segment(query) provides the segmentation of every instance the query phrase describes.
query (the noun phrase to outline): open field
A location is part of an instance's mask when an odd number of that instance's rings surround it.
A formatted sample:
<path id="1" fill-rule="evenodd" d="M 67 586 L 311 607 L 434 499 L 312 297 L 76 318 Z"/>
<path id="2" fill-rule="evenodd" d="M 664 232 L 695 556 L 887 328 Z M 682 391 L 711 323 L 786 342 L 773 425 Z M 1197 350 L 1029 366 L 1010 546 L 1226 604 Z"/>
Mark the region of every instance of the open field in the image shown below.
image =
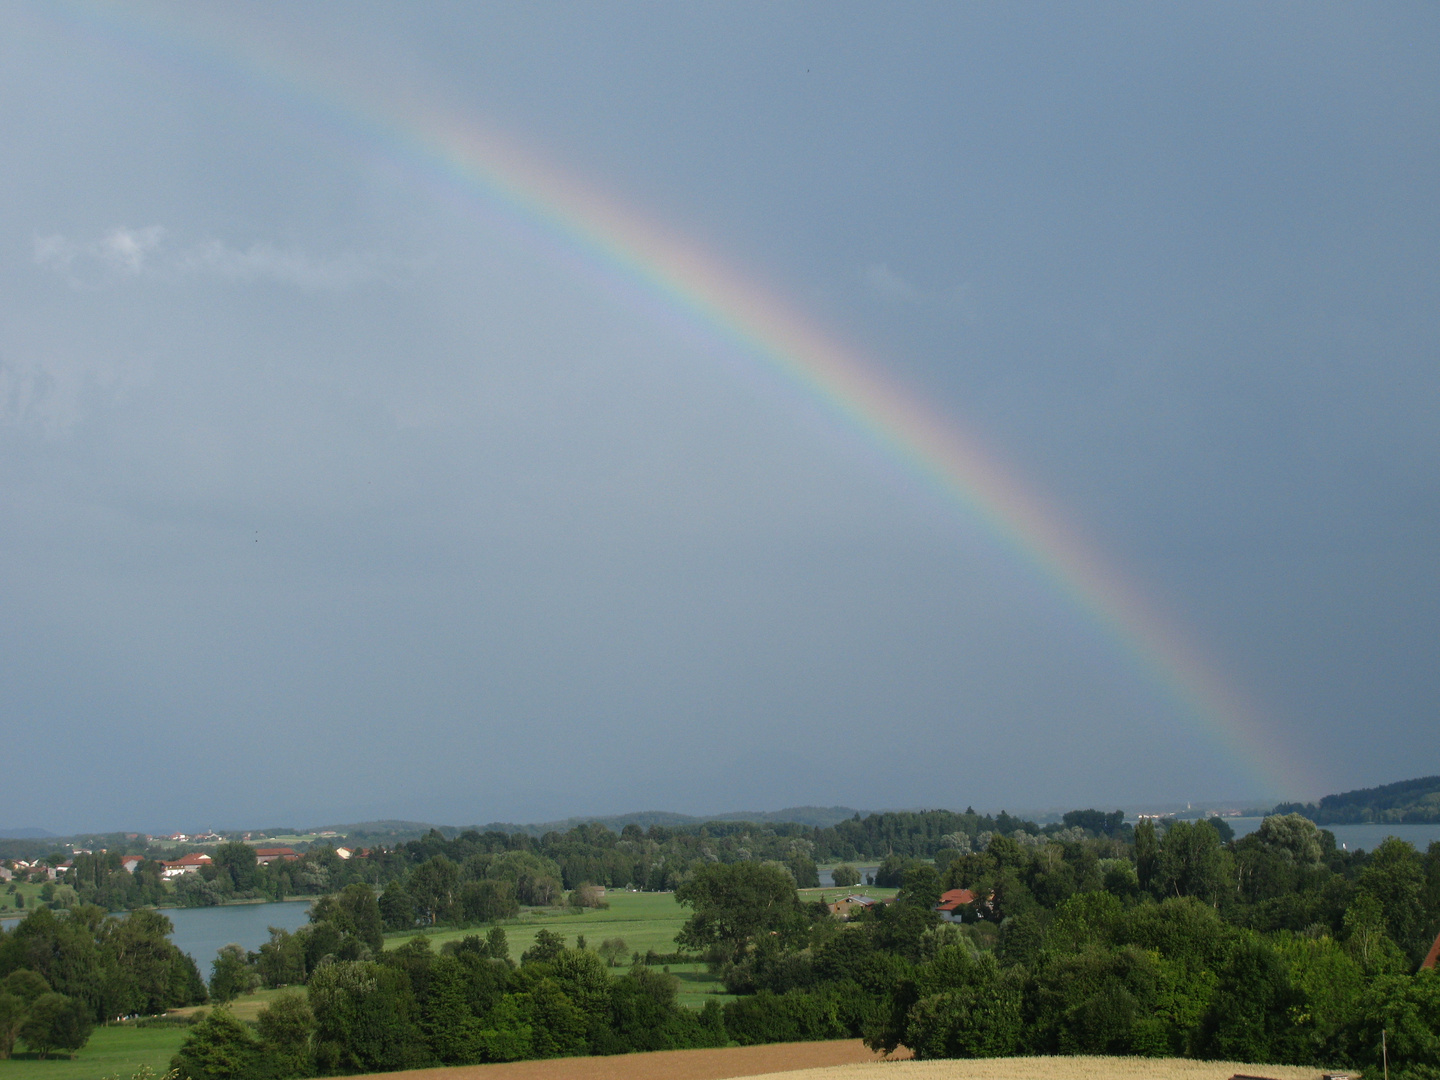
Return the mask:
<path id="1" fill-rule="evenodd" d="M 572 947 L 582 933 L 592 949 L 604 939 L 618 937 L 623 938 L 630 952 L 652 950 L 668 953 L 676 950 L 674 938 L 689 913 L 677 904 L 672 893 L 625 892 L 616 890 L 607 895 L 609 909 L 576 911 L 560 908 L 525 909 L 518 917 L 500 923 L 507 935 L 513 959 L 518 961 L 521 954 L 533 944 L 537 932 L 543 928 L 564 936 Z M 441 928 L 423 933 L 436 949 L 445 942 L 471 935 L 485 936 L 488 926 L 466 929 Z M 386 935 L 386 948 L 393 948 L 421 934 L 413 932 Z"/>
<path id="2" fill-rule="evenodd" d="M 1321 1070 L 1308 1066 L 1257 1065 L 1244 1063 L 1129 1057 L 1087 1057 L 1078 1056 L 922 1061 L 891 1061 L 837 1065 L 772 1074 L 772 1080 L 874 1080 L 1227 1080 L 1237 1074 L 1281 1080 L 1318 1080 Z"/>
<path id="3" fill-rule="evenodd" d="M 385 1077 L 394 1080 L 612 1080 L 710 1080 L 763 1075 L 810 1067 L 843 1066 L 850 1063 L 876 1062 L 880 1058 L 857 1039 L 712 1049 L 677 1050 L 598 1057 L 566 1058 L 420 1070 L 370 1075 L 369 1080 Z"/>
<path id="4" fill-rule="evenodd" d="M 0 1062 L 0 1080 L 96 1080 L 115 1075 L 127 1080 L 143 1065 L 148 1065 L 158 1078 L 168 1071 L 170 1058 L 177 1052 L 189 1029 L 179 1026 L 137 1028 L 117 1025 L 96 1028 L 87 1044 L 71 1059 L 61 1057 L 42 1060 L 22 1056 Z"/>
<path id="5" fill-rule="evenodd" d="M 1280 1080 L 1318 1080 L 1319 1070 L 1312 1067 L 1257 1065 L 1241 1063 L 1123 1057 L 1042 1057 L 929 1061 L 883 1060 L 856 1040 L 706 1049 L 456 1067 L 374 1075 L 368 1080 L 542 1080 L 721 1080 L 738 1077 L 766 1076 L 770 1080 L 1227 1080 L 1236 1073 Z"/>
<path id="6" fill-rule="evenodd" d="M 581 934 L 591 950 L 608 938 L 623 938 L 627 948 L 626 966 L 613 969 L 617 976 L 628 970 L 629 954 L 653 950 L 664 954 L 676 951 L 675 937 L 689 913 L 675 902 L 673 894 L 613 891 L 607 897 L 609 909 L 576 911 L 559 908 L 527 909 L 516 918 L 500 923 L 506 934 L 514 961 L 533 944 L 538 931 L 543 928 L 564 936 L 568 945 L 574 946 Z M 679 1003 L 697 1009 L 714 996 L 721 1004 L 731 998 L 701 964 L 670 965 L 670 972 L 680 979 Z M 422 935 L 428 938 L 434 948 L 470 935 L 484 936 L 489 926 L 464 929 L 442 928 L 422 934 L 410 932 L 386 935 L 386 949 L 393 948 Z"/>
<path id="7" fill-rule="evenodd" d="M 26 882 L 0 883 L 0 916 L 23 916 L 32 910 L 40 906 L 39 895 L 43 886 Z M 21 908 L 16 908 L 16 895 L 23 896 L 25 905 Z M 16 891 L 12 893 L 10 889 L 13 883 Z"/>
<path id="8" fill-rule="evenodd" d="M 500 922 L 507 935 L 512 957 L 516 961 L 534 942 L 537 932 L 543 928 L 562 935 L 571 947 L 584 934 L 588 948 L 596 948 L 604 940 L 617 937 L 624 939 L 628 953 L 654 951 L 667 954 L 676 950 L 675 938 L 689 914 L 670 893 L 616 891 L 608 893 L 609 909 L 576 911 L 562 908 L 525 909 L 517 918 Z M 680 1003 L 697 1009 L 713 996 L 722 1003 L 732 999 L 701 964 L 672 965 L 669 971 L 681 979 Z M 442 928 L 424 932 L 405 932 L 386 935 L 386 948 L 393 948 L 422 935 L 438 950 L 442 944 L 472 935 L 484 936 L 488 926 L 465 929 Z M 833 900 L 854 891 L 832 887 L 800 891 L 804 901 Z M 861 891 L 878 899 L 895 896 L 895 889 L 866 888 Z M 617 976 L 626 969 L 616 968 Z"/>
<path id="9" fill-rule="evenodd" d="M 302 985 L 271 989 L 259 989 L 250 994 L 237 997 L 227 1006 L 237 1019 L 248 1021 L 257 1020 L 260 1009 L 266 1006 L 279 994 L 290 992 L 306 994 L 306 987 Z M 198 1012 L 210 1010 L 214 1005 L 200 1005 L 168 1010 L 166 1015 L 174 1017 L 190 1016 Z"/>

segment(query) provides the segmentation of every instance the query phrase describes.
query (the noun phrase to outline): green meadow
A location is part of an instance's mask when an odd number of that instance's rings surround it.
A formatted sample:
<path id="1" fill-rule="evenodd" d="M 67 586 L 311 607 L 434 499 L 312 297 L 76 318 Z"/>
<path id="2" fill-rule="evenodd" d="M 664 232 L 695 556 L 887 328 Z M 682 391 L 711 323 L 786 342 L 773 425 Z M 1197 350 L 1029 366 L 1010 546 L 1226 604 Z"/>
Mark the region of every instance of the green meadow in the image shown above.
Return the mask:
<path id="1" fill-rule="evenodd" d="M 40 1060 L 21 1053 L 8 1060 L 0 1060 L 0 1080 L 98 1080 L 113 1076 L 128 1080 L 143 1066 L 148 1065 L 156 1077 L 162 1077 L 169 1069 L 170 1060 L 180 1046 L 189 1028 L 175 1025 L 138 1028 L 133 1026 L 114 1025 L 96 1028 L 86 1045 L 72 1059 L 63 1056 Z"/>
<path id="2" fill-rule="evenodd" d="M 675 937 L 690 913 L 676 902 L 673 893 L 613 891 L 607 895 L 609 909 L 587 909 L 537 908 L 525 910 L 517 917 L 498 924 L 505 930 L 513 959 L 518 962 L 523 952 L 531 947 L 540 928 L 562 935 L 568 945 L 574 947 L 582 934 L 587 947 L 595 950 L 605 939 L 620 938 L 626 943 L 627 957 L 638 951 L 642 956 L 650 950 L 664 954 L 676 951 Z M 709 999 L 723 1003 L 732 999 L 703 963 L 668 965 L 670 973 L 680 979 L 679 1002 L 698 1009 Z M 394 948 L 423 935 L 437 951 L 445 943 L 473 935 L 484 936 L 489 926 L 466 929 L 440 928 L 430 931 L 387 934 L 386 948 Z M 802 901 L 832 900 L 858 890 L 879 899 L 895 896 L 896 890 L 872 888 L 846 889 L 830 888 L 801 890 Z M 614 970 L 617 975 L 625 973 L 629 960 Z"/>

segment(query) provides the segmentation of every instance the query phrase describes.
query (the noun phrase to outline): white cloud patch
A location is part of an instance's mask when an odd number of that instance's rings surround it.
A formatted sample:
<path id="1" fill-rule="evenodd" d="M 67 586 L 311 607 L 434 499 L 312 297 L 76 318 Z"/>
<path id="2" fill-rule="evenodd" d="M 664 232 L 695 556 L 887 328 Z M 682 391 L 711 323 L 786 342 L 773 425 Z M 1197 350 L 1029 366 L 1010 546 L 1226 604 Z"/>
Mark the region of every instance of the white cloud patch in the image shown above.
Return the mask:
<path id="1" fill-rule="evenodd" d="M 209 276 L 238 281 L 269 280 L 305 289 L 338 291 L 381 276 L 375 258 L 352 254 L 317 258 L 295 248 L 284 249 L 262 242 L 240 249 L 214 239 L 183 247 L 168 243 L 168 232 L 159 225 L 138 229 L 117 226 L 95 241 L 74 241 L 58 234 L 34 239 L 34 259 L 39 266 L 64 275 L 74 287 L 96 287 L 116 278 L 145 276 L 172 279 L 197 276 Z"/>

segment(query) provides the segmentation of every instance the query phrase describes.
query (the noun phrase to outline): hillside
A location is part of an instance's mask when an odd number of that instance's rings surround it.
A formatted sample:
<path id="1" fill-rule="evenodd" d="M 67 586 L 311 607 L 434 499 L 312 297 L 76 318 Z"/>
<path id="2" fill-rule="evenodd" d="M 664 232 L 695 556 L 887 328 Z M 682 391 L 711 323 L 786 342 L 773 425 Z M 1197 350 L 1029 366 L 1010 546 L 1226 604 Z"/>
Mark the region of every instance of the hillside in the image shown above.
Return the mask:
<path id="1" fill-rule="evenodd" d="M 1323 826 L 1371 823 L 1394 824 L 1426 824 L 1440 822 L 1440 776 L 1431 776 L 1393 783 L 1388 785 L 1325 796 L 1316 804 L 1285 803 L 1277 806 L 1273 812 L 1278 814 L 1298 813 Z"/>

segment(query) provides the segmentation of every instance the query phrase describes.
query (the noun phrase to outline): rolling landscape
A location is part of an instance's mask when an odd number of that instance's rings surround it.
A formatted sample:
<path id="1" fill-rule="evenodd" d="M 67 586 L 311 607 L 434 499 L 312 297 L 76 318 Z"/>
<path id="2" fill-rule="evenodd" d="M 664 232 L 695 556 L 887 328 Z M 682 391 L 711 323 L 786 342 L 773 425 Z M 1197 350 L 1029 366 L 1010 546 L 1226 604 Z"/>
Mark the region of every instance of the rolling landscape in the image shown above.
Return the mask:
<path id="1" fill-rule="evenodd" d="M 1392 1062 L 1398 1075 L 1422 1077 L 1440 1056 L 1440 840 L 1423 849 L 1392 836 L 1371 851 L 1339 849 L 1333 834 L 1282 805 L 1241 837 L 1223 816 L 1138 818 L 1089 808 L 1044 825 L 1002 813 L 914 811 L 845 816 L 774 813 L 764 821 L 648 814 L 539 827 L 438 830 L 376 847 L 346 846 L 377 833 L 377 823 L 247 839 L 207 836 L 185 862 L 172 839 L 131 838 L 144 855 L 70 848 L 43 859 L 6 858 L 7 894 L 26 917 L 0 933 L 0 1016 L 8 1016 L 5 1075 L 40 1078 L 169 1071 L 190 1077 L 306 1077 L 596 1056 L 668 1053 L 673 1075 L 727 1075 L 723 1047 L 780 1047 L 762 1068 L 860 1068 L 869 1056 L 935 1059 L 1087 1055 L 1107 1063 L 1124 1054 L 1371 1072 Z M 247 947 L 224 943 L 203 968 L 166 940 L 171 921 L 154 903 L 200 909 L 298 896 L 313 895 L 306 921 Z M 1343 806 L 1384 809 L 1400 789 L 1417 802 L 1440 783 L 1434 777 L 1346 795 Z"/>

